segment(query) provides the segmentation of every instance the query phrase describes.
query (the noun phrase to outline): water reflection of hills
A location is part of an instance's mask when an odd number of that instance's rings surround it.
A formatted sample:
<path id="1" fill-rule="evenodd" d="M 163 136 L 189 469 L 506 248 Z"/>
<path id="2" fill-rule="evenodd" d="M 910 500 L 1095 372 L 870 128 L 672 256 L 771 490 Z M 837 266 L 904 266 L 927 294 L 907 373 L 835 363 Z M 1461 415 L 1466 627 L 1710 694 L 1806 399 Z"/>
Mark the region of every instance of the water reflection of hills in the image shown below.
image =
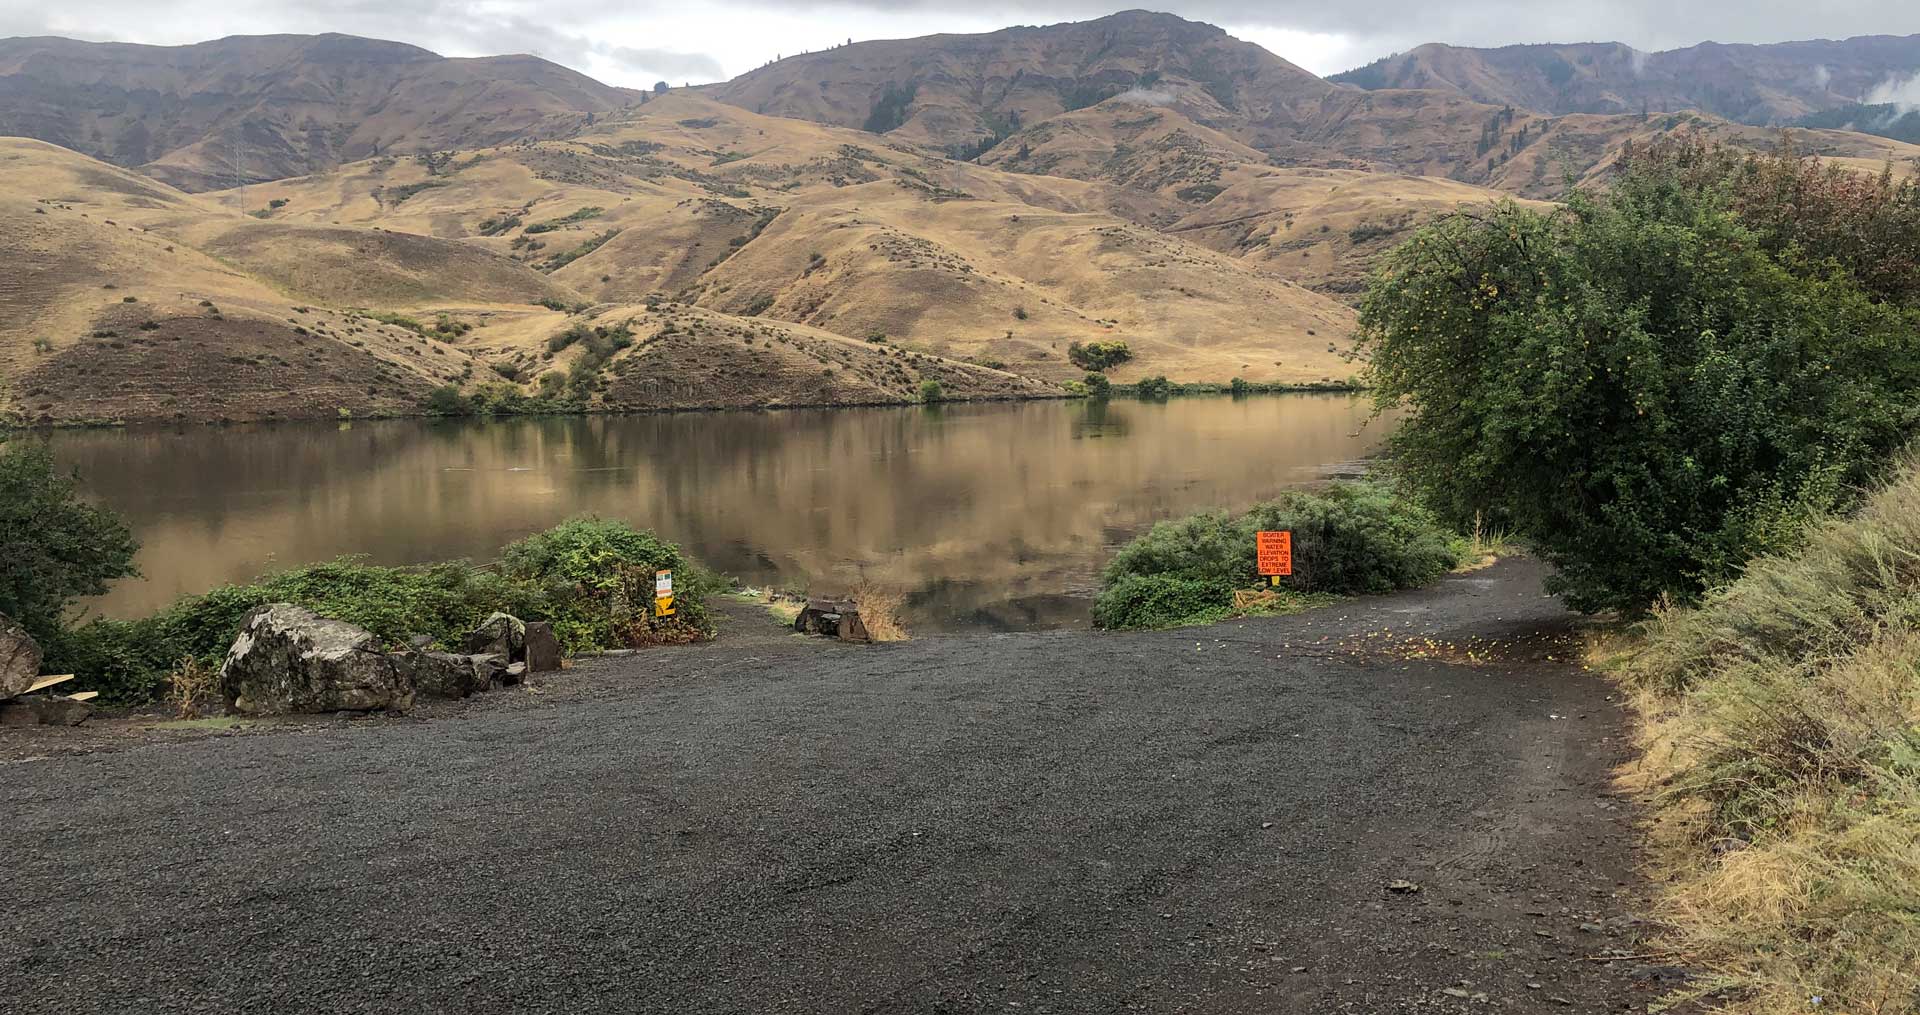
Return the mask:
<path id="1" fill-rule="evenodd" d="M 125 583 L 100 604 L 111 614 L 141 613 L 177 596 L 281 566 L 357 552 L 386 563 L 489 556 L 503 543 L 574 513 L 593 512 L 651 526 L 684 543 L 709 564 L 749 581 L 845 585 L 863 576 L 911 589 L 911 606 L 922 626 L 1032 627 L 1067 622 L 1113 545 L 1157 520 L 1214 505 L 1244 505 L 1369 451 L 1379 434 L 1364 428 L 1368 406 L 1354 397 L 1306 395 L 1145 403 L 1037 402 L 931 408 L 727 413 L 460 422 L 394 422 L 63 434 L 53 440 L 62 462 L 79 469 L 88 490 L 126 515 L 142 539 L 144 580 Z"/>

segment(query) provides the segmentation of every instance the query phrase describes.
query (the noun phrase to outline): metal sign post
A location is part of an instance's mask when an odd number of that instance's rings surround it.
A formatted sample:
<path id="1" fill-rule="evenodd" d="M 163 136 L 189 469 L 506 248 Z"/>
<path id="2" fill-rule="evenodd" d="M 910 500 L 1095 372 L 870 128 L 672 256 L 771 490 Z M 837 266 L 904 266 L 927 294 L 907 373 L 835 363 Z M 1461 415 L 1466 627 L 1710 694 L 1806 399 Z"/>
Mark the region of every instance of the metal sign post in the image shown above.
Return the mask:
<path id="1" fill-rule="evenodd" d="M 672 579 L 672 572 L 668 570 L 656 570 L 655 609 L 654 617 L 659 618 L 673 616 L 675 612 Z"/>

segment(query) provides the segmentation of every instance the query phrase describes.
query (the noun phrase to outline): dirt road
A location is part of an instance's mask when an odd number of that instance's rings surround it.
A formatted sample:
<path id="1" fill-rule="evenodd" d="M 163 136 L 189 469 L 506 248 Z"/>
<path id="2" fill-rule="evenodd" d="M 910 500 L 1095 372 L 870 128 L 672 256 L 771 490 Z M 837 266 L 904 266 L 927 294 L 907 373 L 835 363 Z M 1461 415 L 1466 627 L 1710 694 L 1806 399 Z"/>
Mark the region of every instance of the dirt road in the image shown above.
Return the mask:
<path id="1" fill-rule="evenodd" d="M 17 1013 L 232 1012 L 1181 1012 L 1614 1011 L 1640 1007 L 1670 986 L 1647 960 L 1594 960 L 1634 951 L 1631 807 L 1608 794 L 1608 768 L 1627 758 L 1623 718 L 1603 681 L 1565 662 L 1567 615 L 1541 593 L 1538 566 L 1515 560 L 1423 590 L 1286 617 L 1150 634 L 1063 633 L 940 638 L 863 649 L 763 636 L 592 662 L 532 690 L 503 691 L 431 719 L 335 721 L 269 735 L 207 738 L 0 763 L 0 1009 Z"/>

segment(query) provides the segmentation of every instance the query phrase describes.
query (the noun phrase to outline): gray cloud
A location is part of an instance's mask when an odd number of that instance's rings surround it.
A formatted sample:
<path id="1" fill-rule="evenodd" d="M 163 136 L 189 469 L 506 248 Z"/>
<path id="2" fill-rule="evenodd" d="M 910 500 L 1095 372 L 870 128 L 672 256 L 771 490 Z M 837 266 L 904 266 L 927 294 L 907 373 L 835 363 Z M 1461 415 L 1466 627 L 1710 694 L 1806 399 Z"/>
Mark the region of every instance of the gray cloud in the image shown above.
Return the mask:
<path id="1" fill-rule="evenodd" d="M 1920 74 L 1903 76 L 1891 76 L 1871 91 L 1864 101 L 1873 104 L 1893 104 L 1902 114 L 1920 109 Z"/>
<path id="2" fill-rule="evenodd" d="M 0 34 L 52 34 L 142 42 L 178 43 L 235 34 L 332 31 L 405 41 L 454 56 L 528 52 L 622 84 L 713 80 L 746 71 L 775 56 L 844 41 L 1094 18 L 1115 11 L 1114 0 L 1054 0 L 1043 5 L 995 0 L 714 0 L 697 6 L 663 0 L 393 0 L 142 0 L 0 0 Z M 1165 0 L 1154 7 L 1261 39 L 1287 58 L 1327 73 L 1426 42 L 1484 45 L 1536 42 L 1620 41 L 1645 52 L 1707 42 L 1772 42 L 1856 34 L 1920 34 L 1920 5 L 1908 0 L 1840 0 L 1812 5 L 1801 0 L 1601 0 L 1580 4 L 1543 3 L 1538 0 L 1378 0 L 1357 4 L 1329 4 L 1321 0 Z"/>

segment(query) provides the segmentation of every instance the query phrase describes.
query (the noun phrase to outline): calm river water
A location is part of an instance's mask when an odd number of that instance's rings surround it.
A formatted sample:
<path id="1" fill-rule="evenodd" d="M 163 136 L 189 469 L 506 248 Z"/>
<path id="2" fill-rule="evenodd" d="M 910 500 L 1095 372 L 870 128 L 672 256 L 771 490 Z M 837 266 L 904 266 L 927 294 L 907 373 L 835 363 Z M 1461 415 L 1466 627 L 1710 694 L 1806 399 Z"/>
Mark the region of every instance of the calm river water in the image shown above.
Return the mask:
<path id="1" fill-rule="evenodd" d="M 80 471 L 83 487 L 126 517 L 143 544 L 138 563 L 146 577 L 121 583 L 95 607 L 110 615 L 139 615 L 186 594 L 284 567 L 357 553 L 382 564 L 490 557 L 505 543 L 576 513 L 596 513 L 656 529 L 711 566 L 751 584 L 791 584 L 831 594 L 865 578 L 908 591 L 908 620 L 917 630 L 1014 629 L 1083 625 L 1098 570 L 1118 545 L 1154 522 L 1214 506 L 1243 507 L 1285 488 L 1310 483 L 1373 451 L 1384 430 L 1364 396 L 1305 395 L 1181 398 L 1166 403 L 1057 401 L 928 407 L 457 421 L 398 421 L 60 433 L 51 438 L 61 462 Z"/>

